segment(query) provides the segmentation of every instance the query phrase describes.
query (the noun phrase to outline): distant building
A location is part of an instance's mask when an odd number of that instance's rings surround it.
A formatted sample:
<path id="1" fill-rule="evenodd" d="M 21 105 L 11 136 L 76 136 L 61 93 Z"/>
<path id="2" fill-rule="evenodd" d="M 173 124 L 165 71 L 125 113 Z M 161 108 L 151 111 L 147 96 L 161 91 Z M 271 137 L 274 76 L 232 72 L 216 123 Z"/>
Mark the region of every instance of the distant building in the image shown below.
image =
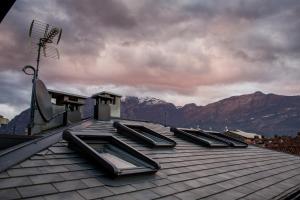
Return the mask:
<path id="1" fill-rule="evenodd" d="M 9 119 L 5 118 L 1 115 L 0 116 L 0 127 L 9 123 Z"/>

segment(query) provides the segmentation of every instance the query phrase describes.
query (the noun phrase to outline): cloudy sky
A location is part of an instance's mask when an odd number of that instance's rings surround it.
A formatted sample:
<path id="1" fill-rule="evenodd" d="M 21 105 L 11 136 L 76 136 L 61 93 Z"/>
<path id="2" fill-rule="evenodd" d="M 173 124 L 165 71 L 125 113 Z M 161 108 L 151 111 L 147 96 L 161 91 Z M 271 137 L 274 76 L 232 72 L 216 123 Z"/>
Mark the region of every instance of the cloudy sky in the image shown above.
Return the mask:
<path id="1" fill-rule="evenodd" d="M 33 18 L 64 28 L 59 47 L 61 60 L 42 59 L 40 77 L 46 83 L 48 88 L 88 95 L 104 90 L 115 92 L 124 95 L 133 95 L 141 97 L 150 96 L 162 99 L 180 105 L 193 102 L 199 105 L 204 105 L 231 96 L 259 91 L 288 95 L 300 95 L 300 0 L 156 0 L 49 0 L 45 1 L 35 0 L 18 0 L 0 25 L 0 114 L 11 118 L 30 105 L 31 79 L 20 71 L 24 65 L 35 65 L 35 53 L 31 51 L 28 28 Z"/>

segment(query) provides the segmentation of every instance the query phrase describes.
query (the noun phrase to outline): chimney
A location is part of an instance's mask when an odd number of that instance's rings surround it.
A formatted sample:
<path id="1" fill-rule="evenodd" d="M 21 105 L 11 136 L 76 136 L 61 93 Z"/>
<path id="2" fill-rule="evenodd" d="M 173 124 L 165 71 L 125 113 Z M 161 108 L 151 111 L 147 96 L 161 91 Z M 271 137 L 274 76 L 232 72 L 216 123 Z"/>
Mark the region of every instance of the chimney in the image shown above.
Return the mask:
<path id="1" fill-rule="evenodd" d="M 111 119 L 112 118 L 120 118 L 120 116 L 121 110 L 120 112 L 121 104 L 121 96 L 113 93 L 107 92 L 104 91 L 93 95 L 92 98 L 94 98 L 96 100 L 96 104 L 94 107 L 94 118 L 98 120 L 107 121 Z"/>

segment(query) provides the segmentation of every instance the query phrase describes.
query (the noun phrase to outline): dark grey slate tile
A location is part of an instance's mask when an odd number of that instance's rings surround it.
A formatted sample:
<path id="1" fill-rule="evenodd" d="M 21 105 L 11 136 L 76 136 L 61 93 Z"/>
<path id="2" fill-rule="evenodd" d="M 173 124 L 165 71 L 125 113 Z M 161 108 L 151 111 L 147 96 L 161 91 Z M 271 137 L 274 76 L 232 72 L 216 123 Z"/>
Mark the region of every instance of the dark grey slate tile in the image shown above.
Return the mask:
<path id="1" fill-rule="evenodd" d="M 246 194 L 242 193 L 241 193 L 235 190 L 230 190 L 225 192 L 219 193 L 218 194 L 211 196 L 205 198 L 207 199 L 216 199 L 229 200 L 241 198 Z"/>
<path id="2" fill-rule="evenodd" d="M 137 199 L 145 200 L 148 200 L 160 197 L 160 195 L 149 190 L 143 190 L 141 191 L 137 191 L 129 194 L 134 198 Z"/>
<path id="3" fill-rule="evenodd" d="M 157 180 L 152 180 L 151 182 L 158 186 L 160 186 L 165 185 L 170 183 L 171 181 L 167 179 L 155 179 Z"/>
<path id="4" fill-rule="evenodd" d="M 192 187 L 188 185 L 183 182 L 177 182 L 179 183 L 175 183 L 168 185 L 177 191 L 178 192 L 182 192 L 187 190 L 192 189 Z"/>
<path id="5" fill-rule="evenodd" d="M 182 182 L 185 184 L 191 187 L 192 188 L 196 188 L 206 185 L 206 183 L 201 182 L 194 179 L 193 180 L 189 180 Z"/>
<path id="6" fill-rule="evenodd" d="M 122 186 L 115 186 L 117 187 L 106 186 L 106 188 L 113 192 L 115 194 L 119 194 L 131 192 L 136 190 L 133 186 L 129 185 L 126 185 Z"/>
<path id="7" fill-rule="evenodd" d="M 101 173 L 98 172 L 94 170 L 86 170 L 82 171 L 78 171 L 70 172 L 60 173 L 58 174 L 64 178 L 64 179 L 69 180 L 80 179 L 94 177 L 101 174 Z"/>
<path id="8" fill-rule="evenodd" d="M 77 164 L 64 165 L 64 167 L 65 167 L 71 171 L 84 170 L 92 169 L 96 167 L 95 166 L 87 163 L 75 163 Z"/>
<path id="9" fill-rule="evenodd" d="M 121 195 L 116 195 L 108 197 L 103 198 L 103 200 L 135 200 L 131 195 L 127 194 L 119 194 Z"/>
<path id="10" fill-rule="evenodd" d="M 158 199 L 161 200 L 180 200 L 180 199 L 173 195 L 174 196 L 168 196 L 160 198 Z"/>
<path id="11" fill-rule="evenodd" d="M 38 167 L 38 168 L 40 172 L 40 174 L 47 173 L 52 173 L 65 172 L 69 171 L 68 169 L 63 166 L 45 166 L 43 167 Z"/>
<path id="12" fill-rule="evenodd" d="M 33 175 L 42 173 L 36 168 L 20 168 L 18 169 L 11 169 L 7 170 L 7 172 L 11 177 L 22 176 Z"/>
<path id="13" fill-rule="evenodd" d="M 58 191 L 50 184 L 44 184 L 40 185 L 37 185 L 22 187 L 17 188 L 17 189 L 24 198 L 27 197 L 32 197 L 40 195 L 51 194 L 51 193 L 55 193 Z"/>
<path id="14" fill-rule="evenodd" d="M 157 186 L 152 183 L 148 182 L 140 182 L 138 183 L 131 184 L 132 186 L 138 190 L 141 190 L 155 187 Z"/>
<path id="15" fill-rule="evenodd" d="M 37 196 L 39 197 L 26 198 L 26 200 L 44 200 L 46 199 L 42 196 Z"/>
<path id="16" fill-rule="evenodd" d="M 87 189 L 77 191 L 80 193 L 81 197 L 82 196 L 87 199 L 93 199 L 100 198 L 108 196 L 113 195 L 113 193 L 103 186 L 99 187 L 98 187 Z"/>
<path id="17" fill-rule="evenodd" d="M 8 172 L 1 172 L 0 174 L 0 178 L 5 178 L 10 176 L 6 173 Z"/>
<path id="18" fill-rule="evenodd" d="M 43 174 L 45 175 L 40 175 L 30 176 L 30 178 L 34 184 L 50 183 L 52 182 L 63 181 L 64 179 L 58 174 Z"/>
<path id="19" fill-rule="evenodd" d="M 63 165 L 70 164 L 81 163 L 86 162 L 83 159 L 79 158 L 65 158 L 67 159 L 62 158 L 60 159 L 51 159 L 46 161 L 51 165 Z"/>
<path id="20" fill-rule="evenodd" d="M 50 165 L 46 162 L 48 161 L 42 160 L 27 160 L 21 163 L 20 164 L 21 167 L 34 167 L 45 166 Z"/>
<path id="21" fill-rule="evenodd" d="M 88 187 L 85 183 L 80 180 L 75 180 L 71 181 L 66 181 L 55 183 L 53 183 L 53 184 L 58 191 L 62 192 L 74 190 L 84 189 Z"/>
<path id="22" fill-rule="evenodd" d="M 56 154 L 64 154 L 73 153 L 75 152 L 67 147 L 50 147 L 49 150 Z"/>
<path id="23" fill-rule="evenodd" d="M 102 186 L 103 184 L 99 179 L 95 178 L 88 178 L 84 179 L 81 179 L 81 181 L 85 183 L 88 187 L 93 187 Z"/>
<path id="24" fill-rule="evenodd" d="M 65 193 L 61 193 L 50 195 L 48 195 L 44 196 L 44 199 L 47 200 L 83 200 L 85 199 L 76 192 L 63 192 Z"/>
<path id="25" fill-rule="evenodd" d="M 221 192 L 224 191 L 224 188 L 217 185 L 212 185 L 204 187 L 203 187 L 192 190 L 192 192 L 193 192 L 197 194 L 199 198 L 202 198 L 207 196 L 216 194 Z"/>
<path id="26" fill-rule="evenodd" d="M 151 190 L 157 194 L 161 195 L 159 196 L 164 196 L 176 193 L 177 191 L 171 187 L 169 186 L 165 186 L 167 185 L 163 186 L 162 186 L 151 189 Z"/>
<path id="27" fill-rule="evenodd" d="M 0 190 L 0 195 L 1 199 L 6 200 L 16 199 L 20 198 L 20 196 L 17 190 L 15 189 L 4 189 Z"/>
<path id="28" fill-rule="evenodd" d="M 32 183 L 28 177 L 16 177 L 14 178 L 10 178 L 0 179 L 0 189 L 14 187 L 29 185 L 33 184 Z"/>
<path id="29" fill-rule="evenodd" d="M 198 198 L 198 194 L 196 194 L 191 191 L 185 191 L 187 192 L 182 192 L 178 194 L 175 195 L 175 197 L 176 197 L 183 200 L 196 200 Z"/>

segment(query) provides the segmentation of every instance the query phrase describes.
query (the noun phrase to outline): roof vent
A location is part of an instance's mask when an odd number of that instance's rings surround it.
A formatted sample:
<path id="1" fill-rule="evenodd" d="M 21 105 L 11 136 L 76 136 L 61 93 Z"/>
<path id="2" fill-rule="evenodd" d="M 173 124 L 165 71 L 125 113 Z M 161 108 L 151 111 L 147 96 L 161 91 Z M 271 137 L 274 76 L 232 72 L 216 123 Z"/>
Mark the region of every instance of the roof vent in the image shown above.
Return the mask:
<path id="1" fill-rule="evenodd" d="M 114 127 L 117 128 L 117 129 L 120 134 L 124 134 L 134 139 L 140 140 L 140 141 L 144 142 L 152 147 L 172 147 L 176 146 L 176 142 L 171 139 L 156 132 L 150 129 L 140 125 L 133 125 L 123 124 L 119 122 L 114 122 Z"/>
<path id="2" fill-rule="evenodd" d="M 119 140 L 113 136 L 109 135 L 89 135 L 76 133 L 69 131 L 64 131 L 63 138 L 69 142 L 69 147 L 82 153 L 86 155 L 102 167 L 112 176 L 120 176 L 134 174 L 154 173 L 160 169 L 160 165 L 156 162 L 145 155 L 141 153 Z"/>

